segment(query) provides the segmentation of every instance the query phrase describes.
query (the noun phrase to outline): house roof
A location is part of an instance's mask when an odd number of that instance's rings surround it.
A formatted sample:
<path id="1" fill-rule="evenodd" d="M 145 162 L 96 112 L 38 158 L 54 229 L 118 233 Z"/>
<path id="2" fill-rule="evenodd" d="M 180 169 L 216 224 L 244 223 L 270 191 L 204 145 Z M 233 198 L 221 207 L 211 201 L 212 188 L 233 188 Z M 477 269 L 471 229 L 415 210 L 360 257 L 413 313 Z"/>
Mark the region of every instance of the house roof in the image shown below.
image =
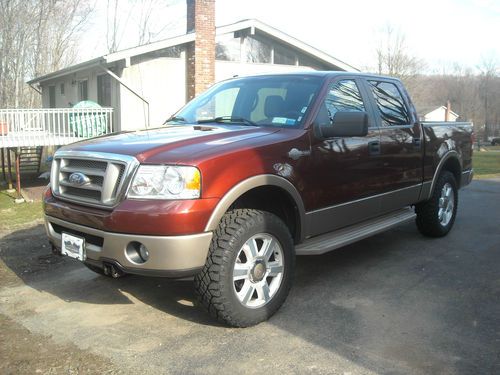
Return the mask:
<path id="1" fill-rule="evenodd" d="M 345 62 L 327 54 L 281 31 L 255 19 L 247 19 L 228 25 L 216 27 L 216 36 L 249 29 L 251 34 L 258 32 L 279 40 L 280 42 L 298 49 L 329 66 L 340 70 L 351 71 L 358 71 L 360 70 Z M 73 72 L 111 63 L 130 58 L 131 57 L 166 48 L 193 42 L 196 34 L 193 32 L 155 42 L 126 49 L 105 55 L 53 72 L 35 78 L 27 82 L 29 84 L 37 83 L 56 78 Z"/>

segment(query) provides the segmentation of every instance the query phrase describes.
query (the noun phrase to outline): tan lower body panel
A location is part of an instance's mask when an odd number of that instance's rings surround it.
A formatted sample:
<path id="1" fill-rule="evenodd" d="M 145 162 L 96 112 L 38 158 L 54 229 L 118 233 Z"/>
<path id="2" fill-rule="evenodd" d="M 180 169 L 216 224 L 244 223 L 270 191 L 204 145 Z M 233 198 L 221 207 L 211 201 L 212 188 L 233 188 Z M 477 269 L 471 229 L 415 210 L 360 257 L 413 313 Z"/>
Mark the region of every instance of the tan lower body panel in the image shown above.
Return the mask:
<path id="1" fill-rule="evenodd" d="M 201 268 L 205 263 L 213 232 L 205 232 L 197 234 L 181 236 L 157 236 L 115 233 L 108 232 L 72 223 L 49 216 L 45 216 L 45 225 L 47 234 L 52 244 L 59 248 L 61 247 L 62 233 L 66 230 L 69 234 L 80 235 L 88 238 L 85 246 L 86 258 L 93 261 L 110 260 L 118 262 L 122 267 L 139 271 L 176 271 Z M 149 258 L 145 263 L 135 263 L 127 253 L 127 247 L 132 242 L 138 242 L 143 244 L 148 248 Z"/>

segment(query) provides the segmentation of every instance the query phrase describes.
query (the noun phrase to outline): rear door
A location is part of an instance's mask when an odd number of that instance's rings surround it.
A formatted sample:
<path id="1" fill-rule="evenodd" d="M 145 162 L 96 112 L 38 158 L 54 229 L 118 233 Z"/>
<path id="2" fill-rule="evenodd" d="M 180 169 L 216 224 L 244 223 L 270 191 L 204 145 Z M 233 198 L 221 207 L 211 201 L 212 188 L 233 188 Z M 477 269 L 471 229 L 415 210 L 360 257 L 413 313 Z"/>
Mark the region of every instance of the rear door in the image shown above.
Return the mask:
<path id="1" fill-rule="evenodd" d="M 378 170 L 381 178 L 380 192 L 384 194 L 381 197 L 381 213 L 394 210 L 417 201 L 419 196 L 423 175 L 422 161 L 423 157 L 423 143 L 420 124 L 413 110 L 406 92 L 399 81 L 375 77 L 363 79 L 366 89 L 370 94 L 372 105 L 377 113 L 376 120 L 380 130 L 380 155 L 379 160 L 381 164 Z"/>

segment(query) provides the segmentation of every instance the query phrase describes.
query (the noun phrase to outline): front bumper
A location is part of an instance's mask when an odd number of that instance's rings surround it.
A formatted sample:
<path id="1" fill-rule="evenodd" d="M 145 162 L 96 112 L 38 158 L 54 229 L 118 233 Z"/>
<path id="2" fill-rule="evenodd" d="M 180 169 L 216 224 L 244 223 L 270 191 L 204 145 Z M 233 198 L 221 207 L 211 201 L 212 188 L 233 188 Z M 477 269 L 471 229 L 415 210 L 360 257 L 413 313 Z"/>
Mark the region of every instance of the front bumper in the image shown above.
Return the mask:
<path id="1" fill-rule="evenodd" d="M 124 272 L 129 273 L 153 276 L 180 277 L 192 276 L 199 272 L 205 263 L 213 232 L 206 232 L 188 235 L 168 236 L 142 235 L 132 234 L 114 233 L 76 224 L 50 216 L 45 215 L 45 228 L 50 241 L 56 248 L 61 249 L 62 231 L 85 238 L 85 247 L 86 257 L 85 262 L 100 267 L 106 264 L 113 264 Z M 134 242 L 139 242 L 146 246 L 149 252 L 149 258 L 146 262 L 140 263 L 134 261 L 130 255 L 130 244 Z"/>

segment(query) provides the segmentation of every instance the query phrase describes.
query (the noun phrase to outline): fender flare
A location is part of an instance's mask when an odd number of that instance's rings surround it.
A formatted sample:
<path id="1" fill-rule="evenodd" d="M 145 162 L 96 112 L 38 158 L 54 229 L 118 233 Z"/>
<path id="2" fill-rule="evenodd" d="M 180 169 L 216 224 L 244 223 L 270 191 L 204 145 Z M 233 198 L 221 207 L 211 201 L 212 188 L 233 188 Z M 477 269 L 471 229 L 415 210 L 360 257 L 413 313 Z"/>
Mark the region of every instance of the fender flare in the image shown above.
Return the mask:
<path id="1" fill-rule="evenodd" d="M 276 186 L 286 191 L 297 206 L 299 223 L 299 240 L 302 241 L 304 237 L 305 223 L 305 208 L 301 196 L 293 184 L 284 178 L 282 177 L 270 174 L 264 174 L 251 177 L 240 182 L 229 190 L 221 199 L 213 211 L 205 227 L 205 231 L 215 231 L 222 218 L 232 204 L 245 193 L 255 188 L 263 186 Z"/>
<path id="2" fill-rule="evenodd" d="M 434 173 L 433 179 L 432 179 L 429 190 L 425 199 L 430 199 L 431 196 L 438 178 L 441 173 L 445 163 L 450 159 L 453 158 L 457 160 L 460 166 L 460 170 L 462 170 L 462 163 L 459 155 L 458 152 L 454 151 L 455 150 L 450 150 L 442 157 L 438 164 Z M 460 186 L 461 181 L 457 181 L 457 184 Z"/>

